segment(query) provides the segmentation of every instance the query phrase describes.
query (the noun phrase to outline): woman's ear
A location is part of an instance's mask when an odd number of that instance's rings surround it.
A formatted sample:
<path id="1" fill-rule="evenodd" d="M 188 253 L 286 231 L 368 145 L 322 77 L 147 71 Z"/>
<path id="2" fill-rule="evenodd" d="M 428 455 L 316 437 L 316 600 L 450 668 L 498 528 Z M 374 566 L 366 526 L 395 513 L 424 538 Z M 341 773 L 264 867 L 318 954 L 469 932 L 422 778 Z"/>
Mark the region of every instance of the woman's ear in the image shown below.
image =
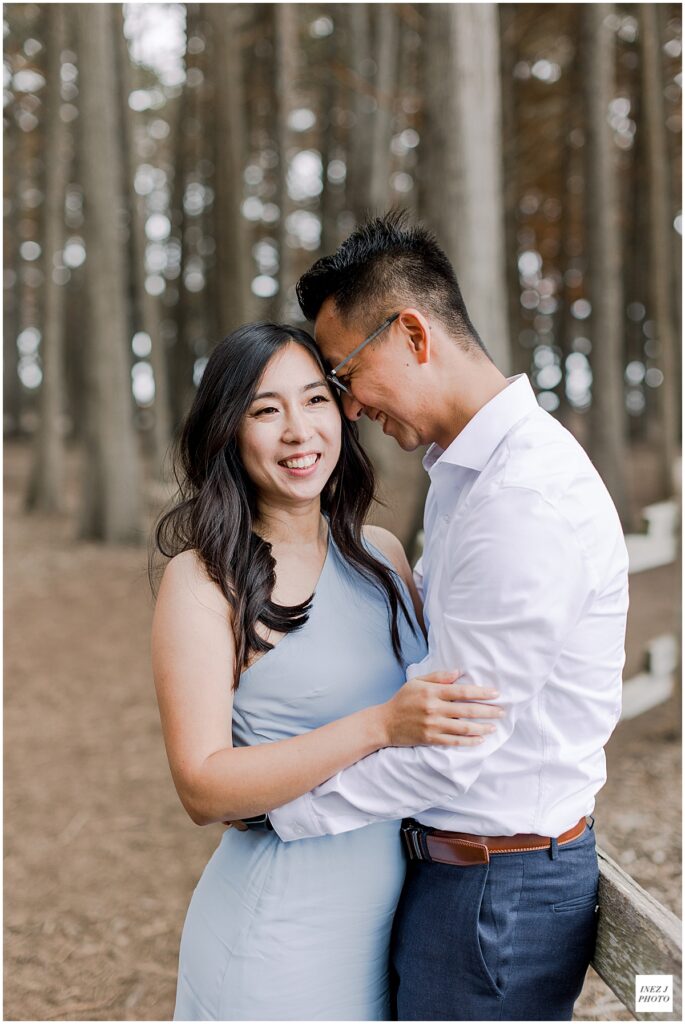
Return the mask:
<path id="1" fill-rule="evenodd" d="M 431 347 L 431 329 L 427 318 L 418 310 L 414 308 L 408 308 L 403 310 L 398 319 L 400 324 L 404 330 L 418 364 L 425 364 L 430 361 Z"/>

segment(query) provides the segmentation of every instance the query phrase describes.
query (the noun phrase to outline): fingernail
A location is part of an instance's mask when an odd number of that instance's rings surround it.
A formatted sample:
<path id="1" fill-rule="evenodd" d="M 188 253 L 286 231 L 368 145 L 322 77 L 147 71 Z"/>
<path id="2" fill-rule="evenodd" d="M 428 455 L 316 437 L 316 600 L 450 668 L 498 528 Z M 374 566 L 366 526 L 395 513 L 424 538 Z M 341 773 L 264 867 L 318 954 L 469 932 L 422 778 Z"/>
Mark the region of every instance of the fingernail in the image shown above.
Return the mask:
<path id="1" fill-rule="evenodd" d="M 500 708 L 497 712 L 497 717 L 499 718 L 504 717 L 505 713 L 505 711 L 501 709 Z"/>

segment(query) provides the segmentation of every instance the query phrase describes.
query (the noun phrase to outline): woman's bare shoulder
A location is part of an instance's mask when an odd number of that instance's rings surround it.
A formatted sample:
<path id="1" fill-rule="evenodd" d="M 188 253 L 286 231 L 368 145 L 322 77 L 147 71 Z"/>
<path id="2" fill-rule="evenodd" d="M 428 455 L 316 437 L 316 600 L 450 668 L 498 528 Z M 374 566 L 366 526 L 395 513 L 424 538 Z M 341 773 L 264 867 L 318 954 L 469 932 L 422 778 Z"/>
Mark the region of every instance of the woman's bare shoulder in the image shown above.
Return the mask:
<path id="1" fill-rule="evenodd" d="M 408 564 L 405 551 L 401 542 L 391 531 L 379 526 L 366 524 L 363 528 L 364 537 L 382 552 L 400 574 L 404 577 Z"/>
<path id="2" fill-rule="evenodd" d="M 421 627 L 425 631 L 422 613 L 422 604 L 413 578 L 413 574 L 403 546 L 399 539 L 388 530 L 378 526 L 364 526 L 364 536 L 382 552 L 391 563 L 409 591 L 417 618 Z"/>
<path id="3" fill-rule="evenodd" d="M 164 597 L 183 602 L 199 602 L 202 606 L 225 614 L 229 607 L 228 603 L 220 588 L 209 576 L 206 566 L 197 549 L 188 549 L 172 557 L 165 567 L 160 587 L 158 600 Z"/>

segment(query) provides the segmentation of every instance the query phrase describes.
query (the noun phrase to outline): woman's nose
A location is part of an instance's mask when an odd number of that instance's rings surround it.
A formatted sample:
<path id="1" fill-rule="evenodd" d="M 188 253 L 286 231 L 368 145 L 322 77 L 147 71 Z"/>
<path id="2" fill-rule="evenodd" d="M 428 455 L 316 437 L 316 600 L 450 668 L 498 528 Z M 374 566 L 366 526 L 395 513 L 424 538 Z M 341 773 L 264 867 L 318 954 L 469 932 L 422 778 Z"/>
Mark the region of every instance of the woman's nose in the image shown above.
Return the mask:
<path id="1" fill-rule="evenodd" d="M 286 439 L 291 442 L 300 442 L 308 439 L 311 435 L 311 431 L 304 415 L 298 412 L 292 412 L 288 417 L 284 433 Z"/>

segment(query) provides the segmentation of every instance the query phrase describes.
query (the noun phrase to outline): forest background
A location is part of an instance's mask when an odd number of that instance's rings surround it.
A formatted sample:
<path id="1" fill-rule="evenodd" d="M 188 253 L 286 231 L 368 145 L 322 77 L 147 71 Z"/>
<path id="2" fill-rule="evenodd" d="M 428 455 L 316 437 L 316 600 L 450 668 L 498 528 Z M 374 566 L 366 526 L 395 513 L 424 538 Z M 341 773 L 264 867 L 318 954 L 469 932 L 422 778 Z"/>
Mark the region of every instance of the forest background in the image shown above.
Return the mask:
<path id="1" fill-rule="evenodd" d="M 172 492 L 169 450 L 213 346 L 240 322 L 273 318 L 302 325 L 293 284 L 317 256 L 332 250 L 366 215 L 400 207 L 433 228 L 454 264 L 471 317 L 498 365 L 508 373 L 528 372 L 540 404 L 576 434 L 604 477 L 628 533 L 642 531 L 644 507 L 677 498 L 681 411 L 681 10 L 678 4 L 50 4 L 4 5 L 4 376 L 6 608 L 6 879 L 15 892 L 6 905 L 6 1014 L 131 1019 L 169 1013 L 181 913 L 215 835 L 198 836 L 177 805 L 166 769 L 146 659 L 151 600 L 145 589 L 145 548 L 151 523 Z M 648 821 L 659 785 L 679 786 L 677 703 L 616 731 L 616 774 L 634 817 L 611 816 L 603 844 L 666 903 L 677 911 L 679 799 L 659 859 L 650 860 L 630 831 Z M 391 440 L 361 424 L 386 504 L 375 513 L 415 553 L 427 483 L 418 453 L 403 454 Z M 661 628 L 678 628 L 675 567 L 634 577 L 627 674 L 642 669 L 646 645 Z M 596 987 L 583 1011 L 589 1020 L 602 1004 L 616 1020 L 623 1011 Z M 103 892 L 103 863 L 123 894 Z M 71 861 L 63 876 L 52 861 L 56 849 Z M 639 779 L 623 756 L 645 757 Z"/>

